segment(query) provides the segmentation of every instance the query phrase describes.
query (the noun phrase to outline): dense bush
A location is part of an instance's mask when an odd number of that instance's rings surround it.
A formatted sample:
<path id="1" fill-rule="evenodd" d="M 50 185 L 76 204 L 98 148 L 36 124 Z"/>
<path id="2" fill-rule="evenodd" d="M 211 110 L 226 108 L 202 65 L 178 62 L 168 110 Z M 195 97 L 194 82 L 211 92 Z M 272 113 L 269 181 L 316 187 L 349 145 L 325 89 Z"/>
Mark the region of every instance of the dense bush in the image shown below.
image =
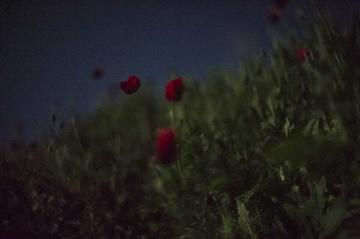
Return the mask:
<path id="1" fill-rule="evenodd" d="M 218 71 L 210 74 L 209 79 L 201 82 L 185 79 L 185 90 L 181 100 L 166 103 L 163 92 L 159 93 L 144 84 L 136 94 L 106 100 L 92 116 L 85 119 L 71 119 L 57 136 L 45 138 L 37 144 L 28 145 L 13 141 L 13 147 L 1 150 L 0 173 L 0 238 L 347 238 L 354 231 L 360 203 L 359 137 L 360 133 L 360 22 L 354 17 L 354 24 L 348 31 L 342 32 L 323 19 L 313 24 L 303 36 L 289 37 L 287 41 L 275 41 L 269 56 L 261 55 L 242 63 L 240 72 Z M 171 127 L 177 135 L 177 160 L 171 165 L 155 161 L 154 148 L 157 128 Z"/>

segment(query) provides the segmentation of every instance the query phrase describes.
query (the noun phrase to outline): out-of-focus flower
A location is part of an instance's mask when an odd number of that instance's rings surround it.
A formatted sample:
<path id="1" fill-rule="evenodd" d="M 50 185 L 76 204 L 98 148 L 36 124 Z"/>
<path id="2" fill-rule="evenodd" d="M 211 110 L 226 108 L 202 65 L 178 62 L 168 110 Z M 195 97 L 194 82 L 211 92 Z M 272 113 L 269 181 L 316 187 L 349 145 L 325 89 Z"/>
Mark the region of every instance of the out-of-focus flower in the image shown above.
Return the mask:
<path id="1" fill-rule="evenodd" d="M 139 88 L 141 84 L 139 78 L 137 76 L 131 75 L 133 76 L 129 76 L 127 81 L 121 81 L 120 84 L 120 88 L 127 94 L 132 94 L 136 92 Z"/>
<path id="2" fill-rule="evenodd" d="M 296 55 L 297 59 L 303 62 L 310 56 L 310 52 L 309 49 L 305 48 L 301 47 L 303 48 L 298 48 L 296 51 Z"/>
<path id="3" fill-rule="evenodd" d="M 97 79 L 101 78 L 104 74 L 104 70 L 103 69 L 98 67 L 99 68 L 95 68 L 93 72 L 93 78 Z"/>
<path id="4" fill-rule="evenodd" d="M 184 86 L 182 78 L 178 77 L 180 78 L 177 78 L 168 82 L 166 86 L 165 92 L 165 96 L 168 101 L 172 101 L 172 102 L 181 100 L 183 94 L 184 88 Z"/>
<path id="5" fill-rule="evenodd" d="M 157 162 L 167 164 L 172 163 L 177 160 L 176 159 L 177 154 L 176 143 L 176 136 L 174 130 L 173 130 L 169 128 L 160 128 L 162 129 L 158 129 L 156 139 L 156 144 L 155 148 L 157 160 Z"/>

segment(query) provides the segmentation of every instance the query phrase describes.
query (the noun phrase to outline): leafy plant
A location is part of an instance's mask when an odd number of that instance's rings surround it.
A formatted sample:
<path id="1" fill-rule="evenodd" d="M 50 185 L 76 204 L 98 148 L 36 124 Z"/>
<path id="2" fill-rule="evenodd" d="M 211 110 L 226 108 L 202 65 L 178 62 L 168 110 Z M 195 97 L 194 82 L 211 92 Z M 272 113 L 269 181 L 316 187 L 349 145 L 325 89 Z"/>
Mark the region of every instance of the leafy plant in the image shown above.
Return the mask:
<path id="1" fill-rule="evenodd" d="M 37 145 L 28 145 L 19 141 L 14 142 L 13 147 L 1 150 L 0 171 L 0 188 L 3 195 L 0 199 L 0 238 L 137 238 L 341 238 L 356 233 L 356 219 L 359 215 L 360 181 L 359 147 L 360 124 L 360 73 L 359 20 L 356 16 L 352 28 L 345 34 L 322 18 L 314 23 L 302 34 L 275 41 L 269 56 L 259 55 L 244 62 L 240 71 L 216 71 L 211 73 L 206 81 L 197 81 L 187 78 L 167 87 L 167 103 L 163 94 L 147 85 L 140 86 L 138 79 L 130 94 L 118 99 L 106 98 L 94 114 L 86 118 L 71 118 L 58 135 L 43 138 Z M 162 160 L 155 160 L 154 149 L 157 129 L 171 127 L 171 142 L 161 146 L 171 145 L 171 163 L 161 164 Z"/>

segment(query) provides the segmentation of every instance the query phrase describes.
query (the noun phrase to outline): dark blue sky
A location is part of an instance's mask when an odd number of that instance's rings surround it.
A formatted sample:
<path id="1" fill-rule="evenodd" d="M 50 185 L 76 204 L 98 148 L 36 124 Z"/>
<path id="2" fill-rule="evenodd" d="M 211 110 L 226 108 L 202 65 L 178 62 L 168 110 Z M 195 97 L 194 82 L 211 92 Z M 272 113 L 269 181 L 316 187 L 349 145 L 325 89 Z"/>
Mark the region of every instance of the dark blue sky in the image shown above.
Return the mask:
<path id="1" fill-rule="evenodd" d="M 273 29 L 267 21 L 267 16 L 271 0 L 229 0 L 215 1 L 185 0 L 181 1 L 161 0 L 89 0 L 85 1 L 63 0 L 15 0 L 14 4 L 0 19 L 0 141 L 15 136 L 15 123 L 23 123 L 25 135 L 30 135 L 49 126 L 49 113 L 54 110 L 64 115 L 74 112 L 88 112 L 94 109 L 98 96 L 110 86 L 117 87 L 117 83 L 132 74 L 136 74 L 144 81 L 152 81 L 157 84 L 163 83 L 167 78 L 169 69 L 174 69 L 178 72 L 200 78 L 210 69 L 217 67 L 237 68 L 241 58 L 251 55 L 257 50 L 265 49 L 270 46 L 269 32 Z M 101 81 L 92 81 L 91 73 L 95 66 L 101 66 L 106 73 Z M 293 7 L 290 3 L 288 13 L 293 13 Z M 5 6 L 5 0 L 1 0 L 0 7 Z M 359 0 L 352 3 L 358 6 Z M 340 11 L 345 12 L 344 4 Z"/>

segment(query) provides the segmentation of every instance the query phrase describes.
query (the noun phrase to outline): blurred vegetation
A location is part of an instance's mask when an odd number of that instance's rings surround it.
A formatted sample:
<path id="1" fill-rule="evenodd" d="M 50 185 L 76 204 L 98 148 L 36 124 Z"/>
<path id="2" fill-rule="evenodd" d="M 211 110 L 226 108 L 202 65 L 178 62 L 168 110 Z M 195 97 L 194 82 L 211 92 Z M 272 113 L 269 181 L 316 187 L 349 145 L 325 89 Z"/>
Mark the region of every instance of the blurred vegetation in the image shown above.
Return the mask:
<path id="1" fill-rule="evenodd" d="M 134 95 L 106 99 L 92 116 L 82 119 L 72 118 L 62 126 L 60 132 L 30 145 L 15 140 L 10 147 L 1 149 L 0 172 L 0 238 L 245 238 L 355 238 L 360 223 L 360 146 L 360 31 L 359 18 L 355 15 L 353 25 L 344 32 L 323 19 L 317 21 L 301 36 L 289 36 L 287 40 L 275 41 L 272 50 L 242 63 L 241 70 L 237 72 L 221 71 L 213 72 L 206 81 L 185 80 L 186 87 L 182 102 L 166 103 L 162 94 L 145 85 Z M 173 165 L 154 164 L 155 133 L 158 127 L 175 127 L 178 137 L 179 160 Z M 311 52 L 304 62 L 296 58 L 296 50 L 301 47 Z"/>

